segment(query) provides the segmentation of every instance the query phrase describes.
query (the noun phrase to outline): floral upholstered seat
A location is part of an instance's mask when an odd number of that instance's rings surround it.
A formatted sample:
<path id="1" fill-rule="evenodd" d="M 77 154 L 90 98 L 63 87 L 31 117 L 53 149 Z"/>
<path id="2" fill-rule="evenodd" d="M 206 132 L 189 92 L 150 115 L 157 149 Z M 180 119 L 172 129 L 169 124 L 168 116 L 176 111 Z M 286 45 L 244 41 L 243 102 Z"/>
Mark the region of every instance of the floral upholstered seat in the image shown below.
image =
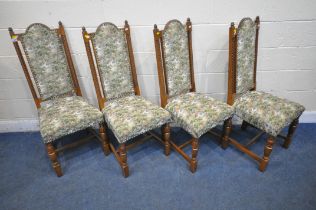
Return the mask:
<path id="1" fill-rule="evenodd" d="M 300 116 L 305 109 L 303 106 L 297 103 L 284 99 L 271 95 L 272 94 L 256 91 L 251 91 L 244 94 L 240 97 L 235 100 L 234 106 L 236 115 L 244 120 L 249 123 L 263 130 L 273 136 L 277 136 L 284 127 L 288 125 L 294 120 Z"/>
<path id="2" fill-rule="evenodd" d="M 38 110 L 40 125 L 40 130 L 44 143 L 49 143 L 61 137 L 86 128 L 92 125 L 98 125 L 102 120 L 102 113 L 97 109 L 84 100 L 81 96 L 75 96 L 75 88 L 74 81 L 72 81 L 70 71 L 62 42 L 54 28 L 53 30 L 42 24 L 36 23 L 29 26 L 25 33 L 20 37 L 30 66 L 30 69 L 34 77 L 37 88 L 43 102 Z"/>
<path id="3" fill-rule="evenodd" d="M 180 95 L 171 99 L 165 108 L 170 112 L 175 123 L 179 125 L 183 128 L 195 138 L 198 138 L 212 128 L 228 119 L 233 113 L 233 108 L 229 106 L 225 103 L 207 96 L 193 92 Z"/>
<path id="4" fill-rule="evenodd" d="M 170 114 L 165 110 L 158 106 L 152 103 L 140 96 L 129 96 L 113 100 L 107 103 L 103 111 L 107 124 L 111 129 L 119 142 L 119 143 L 123 143 L 128 140 L 134 137 L 161 126 L 169 122 L 170 118 Z"/>
<path id="5" fill-rule="evenodd" d="M 61 137 L 75 132 L 90 127 L 98 126 L 103 120 L 102 113 L 96 108 L 91 105 L 87 102 L 81 97 L 77 96 L 68 97 L 60 98 L 48 101 L 42 105 L 38 111 L 40 124 L 40 131 L 42 136 L 45 143 L 51 142 Z"/>
<path id="6" fill-rule="evenodd" d="M 165 108 L 167 110 L 171 113 L 173 119 L 178 125 L 182 127 L 195 138 L 198 138 L 212 128 L 221 123 L 231 116 L 233 112 L 233 109 L 225 103 L 207 96 L 190 91 L 192 87 L 191 78 L 190 64 L 189 47 L 187 27 L 177 20 L 173 20 L 168 22 L 162 35 L 162 45 L 165 68 L 166 84 L 168 92 L 169 101 Z"/>
<path id="7" fill-rule="evenodd" d="M 131 65 L 131 61 L 125 32 L 129 31 L 128 28 L 119 28 L 115 25 L 111 23 L 102 23 L 91 37 L 92 43 L 95 49 L 95 55 L 100 75 L 101 86 L 106 99 L 106 102 L 102 111 L 109 128 L 111 128 L 119 143 L 123 143 L 134 137 L 161 126 L 169 121 L 170 115 L 167 111 L 157 106 L 156 105 L 140 96 L 137 96 L 134 82 L 137 82 L 135 78 L 133 82 L 133 70 Z"/>
<path id="8" fill-rule="evenodd" d="M 236 98 L 234 104 L 235 110 L 235 114 L 247 122 L 265 131 L 273 136 L 277 136 L 282 129 L 301 115 L 304 110 L 303 106 L 299 104 L 267 93 L 255 91 L 255 86 L 256 82 L 255 78 L 256 66 L 256 47 L 257 23 L 250 18 L 244 18 L 239 25 L 237 37 L 237 46 L 236 50 L 237 54 L 236 71 Z"/>

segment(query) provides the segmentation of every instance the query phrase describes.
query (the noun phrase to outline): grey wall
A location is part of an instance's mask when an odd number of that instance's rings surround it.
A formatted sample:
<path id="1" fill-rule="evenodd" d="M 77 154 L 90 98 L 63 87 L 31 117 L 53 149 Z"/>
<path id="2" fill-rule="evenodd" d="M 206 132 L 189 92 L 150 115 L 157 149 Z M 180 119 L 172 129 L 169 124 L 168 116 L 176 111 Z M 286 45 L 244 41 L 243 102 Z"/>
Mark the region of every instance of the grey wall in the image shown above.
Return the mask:
<path id="1" fill-rule="evenodd" d="M 0 1 L 0 131 L 37 130 L 37 112 L 19 62 L 8 34 L 7 28 L 12 27 L 18 32 L 23 32 L 28 25 L 34 22 L 40 22 L 52 27 L 57 27 L 59 19 L 64 24 L 84 96 L 92 103 L 96 105 L 96 98 L 88 63 L 81 34 L 81 27 L 86 26 L 90 32 L 101 23 L 107 21 L 122 26 L 126 18 L 130 23 L 138 77 L 142 93 L 147 99 L 159 104 L 159 92 L 152 30 L 155 23 L 162 27 L 168 20 L 176 18 L 184 22 L 189 16 L 193 24 L 193 41 L 196 85 L 198 91 L 222 100 L 226 100 L 228 51 L 228 29 L 231 21 L 239 21 L 246 16 L 254 17 L 259 15 L 261 19 L 258 59 L 258 89 L 299 102 L 306 106 L 307 110 L 303 117 L 303 121 L 316 122 L 316 5 L 316 1 L 310 0 L 268 0 L 264 1 L 252 0 L 231 1 L 227 0 L 138 0 L 132 1 L 110 0 L 95 0 L 91 1 Z"/>

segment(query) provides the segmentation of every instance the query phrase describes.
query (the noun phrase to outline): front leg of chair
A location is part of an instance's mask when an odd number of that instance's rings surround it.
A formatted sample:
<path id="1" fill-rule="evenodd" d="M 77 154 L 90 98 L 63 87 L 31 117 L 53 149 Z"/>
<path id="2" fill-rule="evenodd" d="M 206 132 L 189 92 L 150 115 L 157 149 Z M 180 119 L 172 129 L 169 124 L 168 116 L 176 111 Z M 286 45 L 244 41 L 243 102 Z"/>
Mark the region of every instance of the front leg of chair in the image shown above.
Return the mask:
<path id="1" fill-rule="evenodd" d="M 264 154 L 260 164 L 259 166 L 259 170 L 262 172 L 264 172 L 267 166 L 269 161 L 269 157 L 272 151 L 272 148 L 274 144 L 275 140 L 275 138 L 271 136 L 269 136 L 266 143 L 264 150 Z"/>
<path id="2" fill-rule="evenodd" d="M 108 137 L 106 133 L 106 128 L 104 124 L 102 122 L 100 125 L 99 133 L 102 140 L 102 147 L 103 151 L 106 156 L 110 154 L 110 150 L 109 141 Z"/>
<path id="3" fill-rule="evenodd" d="M 53 169 L 54 169 L 57 176 L 60 177 L 63 175 L 60 164 L 58 161 L 57 156 L 55 149 L 55 148 L 52 143 L 47 143 L 46 146 L 46 150 L 47 148 L 48 155 L 51 161 Z"/>
<path id="4" fill-rule="evenodd" d="M 169 124 L 166 124 L 162 126 L 162 133 L 164 145 L 165 146 L 164 149 L 164 154 L 167 156 L 169 156 L 170 152 L 170 128 Z"/>
<path id="5" fill-rule="evenodd" d="M 290 145 L 292 140 L 293 135 L 297 127 L 299 121 L 298 118 L 294 120 L 290 125 L 288 131 L 288 133 L 283 145 L 282 146 L 287 149 L 287 147 L 288 149 Z"/>
<path id="6" fill-rule="evenodd" d="M 229 143 L 229 135 L 231 131 L 231 118 L 228 119 L 224 121 L 223 130 L 222 139 L 222 143 L 221 145 L 223 149 L 226 149 L 228 147 Z"/>
<path id="7" fill-rule="evenodd" d="M 129 176 L 129 168 L 127 162 L 127 160 L 126 147 L 124 143 L 122 144 L 120 144 L 119 149 L 119 153 L 121 161 L 122 172 L 124 177 L 125 177 L 125 178 Z"/>
<path id="8" fill-rule="evenodd" d="M 190 169 L 192 173 L 195 173 L 197 168 L 197 157 L 199 145 L 198 144 L 198 140 L 197 138 L 193 138 L 192 141 L 192 155 L 190 163 Z"/>

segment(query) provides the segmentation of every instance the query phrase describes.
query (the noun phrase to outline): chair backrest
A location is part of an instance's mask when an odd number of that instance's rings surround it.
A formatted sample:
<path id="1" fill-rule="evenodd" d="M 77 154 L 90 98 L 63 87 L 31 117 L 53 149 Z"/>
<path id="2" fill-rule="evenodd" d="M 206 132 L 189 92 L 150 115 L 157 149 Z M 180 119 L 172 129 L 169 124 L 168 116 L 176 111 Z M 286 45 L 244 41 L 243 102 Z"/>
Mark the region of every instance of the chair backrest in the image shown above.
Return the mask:
<path id="1" fill-rule="evenodd" d="M 172 20 L 168 22 L 165 26 L 163 30 L 159 31 L 156 24 L 154 29 L 155 45 L 157 62 L 158 72 L 160 79 L 159 79 L 161 99 L 161 103 L 163 107 L 166 105 L 168 99 L 175 96 L 192 91 L 195 91 L 194 74 L 193 66 L 192 45 L 192 25 L 189 17 L 186 24 L 182 24 L 179 20 Z"/>
<path id="2" fill-rule="evenodd" d="M 9 29 L 11 37 L 30 87 L 37 107 L 40 107 L 40 102 L 49 100 L 58 97 L 62 97 L 68 95 L 81 94 L 76 75 L 73 66 L 63 27 L 60 21 L 59 29 L 51 29 L 45 25 L 40 23 L 36 23 L 32 24 L 26 29 L 25 33 L 19 34 L 15 34 L 11 28 Z M 23 55 L 22 54 L 21 47 L 23 50 L 31 73 L 34 79 L 39 97 L 37 95 Z"/>
<path id="3" fill-rule="evenodd" d="M 84 27 L 83 30 L 83 36 L 85 43 L 90 65 L 96 88 L 100 108 L 103 108 L 105 100 L 110 100 L 130 95 L 140 94 L 138 86 L 134 61 L 130 36 L 130 29 L 126 20 L 124 28 L 119 28 L 114 24 L 106 22 L 98 26 L 95 33 L 87 33 Z M 97 65 L 98 72 L 98 76 L 95 68 L 94 61 Z M 99 81 L 101 81 L 102 95 L 100 89 Z M 92 55 L 91 45 L 92 45 L 94 54 Z"/>
<path id="4" fill-rule="evenodd" d="M 256 90 L 256 74 L 257 58 L 258 40 L 258 36 L 260 21 L 258 16 L 255 21 L 249 18 L 243 18 L 239 24 L 237 29 L 235 28 L 234 23 L 231 24 L 229 36 L 229 72 L 228 103 L 232 104 L 236 95 L 241 95 L 248 91 Z"/>

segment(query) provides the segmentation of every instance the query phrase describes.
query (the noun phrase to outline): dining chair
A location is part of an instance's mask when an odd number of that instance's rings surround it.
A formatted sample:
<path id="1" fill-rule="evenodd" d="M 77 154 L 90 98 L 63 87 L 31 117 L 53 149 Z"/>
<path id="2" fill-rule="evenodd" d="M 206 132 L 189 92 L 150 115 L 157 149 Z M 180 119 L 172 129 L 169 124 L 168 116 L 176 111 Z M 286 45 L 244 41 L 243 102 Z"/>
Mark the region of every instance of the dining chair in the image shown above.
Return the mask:
<path id="1" fill-rule="evenodd" d="M 103 134 L 104 130 L 102 113 L 96 108 L 88 103 L 82 96 L 72 59 L 70 53 L 63 25 L 60 21 L 58 29 L 52 29 L 45 25 L 40 23 L 36 23 L 29 25 L 24 33 L 14 33 L 13 29 L 9 27 L 9 32 L 29 87 L 36 105 L 38 113 L 40 132 L 53 167 L 58 177 L 63 175 L 62 170 L 57 155 L 66 149 L 81 145 L 92 139 L 97 139 L 101 141 L 103 150 L 106 155 L 110 152 L 107 141 Z M 90 135 L 78 141 L 57 148 L 57 143 L 63 137 L 81 130 L 87 130 Z M 100 135 L 93 129 L 100 126 Z"/>
<path id="2" fill-rule="evenodd" d="M 95 32 L 88 33 L 83 26 L 82 33 L 88 58 L 95 88 L 99 104 L 99 108 L 103 113 L 107 127 L 113 132 L 119 144 L 118 150 L 114 146 L 111 142 L 110 147 L 122 169 L 123 176 L 128 178 L 129 174 L 126 151 L 145 140 L 154 138 L 165 145 L 168 144 L 169 132 L 167 124 L 170 120 L 170 114 L 165 110 L 142 97 L 138 83 L 132 46 L 129 23 L 126 20 L 124 27 L 120 28 L 113 24 L 106 22 L 99 25 Z M 153 129 L 159 128 L 162 127 L 163 141 Z M 142 135 L 143 139 L 139 139 L 134 143 L 130 143 L 133 138 Z"/>
<path id="3" fill-rule="evenodd" d="M 159 30 L 156 24 L 153 30 L 156 54 L 157 66 L 160 90 L 161 106 L 170 112 L 173 122 L 182 128 L 192 136 L 192 139 L 178 146 L 171 138 L 170 143 L 173 149 L 179 153 L 185 160 L 189 162 L 191 172 L 194 173 L 197 168 L 197 158 L 199 139 L 202 135 L 208 132 L 216 126 L 224 122 L 224 128 L 220 137 L 226 139 L 228 138 L 230 128 L 227 120 L 232 116 L 233 112 L 232 107 L 223 102 L 202 94 L 196 92 L 194 77 L 192 44 L 192 25 L 189 17 L 184 25 L 178 20 L 170 20 L 165 26 L 163 30 Z M 192 145 L 191 157 L 185 153 L 183 149 L 190 144 Z"/>
<path id="4" fill-rule="evenodd" d="M 269 162 L 269 158 L 275 141 L 277 137 L 284 139 L 283 147 L 288 148 L 291 142 L 295 130 L 298 124 L 299 118 L 305 109 L 303 106 L 295 102 L 275 96 L 271 94 L 256 90 L 257 55 L 258 49 L 258 39 L 260 23 L 259 17 L 256 17 L 255 21 L 248 17 L 242 19 L 237 28 L 232 22 L 229 31 L 229 61 L 228 84 L 228 92 L 227 103 L 234 107 L 234 114 L 238 117 L 243 120 L 241 126 L 242 130 L 246 130 L 249 125 L 260 130 L 260 132 L 246 144 L 241 144 L 236 140 L 231 138 L 223 140 L 223 148 L 227 148 L 230 143 L 238 149 L 248 155 L 259 163 L 259 170 L 264 172 Z M 249 147 L 257 141 L 265 132 L 268 136 L 264 149 L 263 158 L 251 151 Z M 285 136 L 279 133 L 289 124 L 288 134 Z"/>

